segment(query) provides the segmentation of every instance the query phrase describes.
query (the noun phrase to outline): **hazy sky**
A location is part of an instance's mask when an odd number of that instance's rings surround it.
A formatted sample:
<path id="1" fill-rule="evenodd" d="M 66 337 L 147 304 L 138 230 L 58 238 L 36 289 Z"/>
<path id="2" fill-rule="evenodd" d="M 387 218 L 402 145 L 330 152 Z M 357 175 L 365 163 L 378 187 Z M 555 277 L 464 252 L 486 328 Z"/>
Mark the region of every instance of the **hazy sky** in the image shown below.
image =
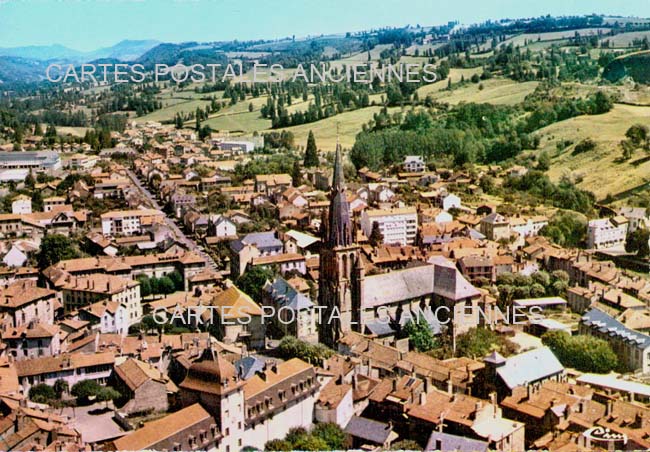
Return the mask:
<path id="1" fill-rule="evenodd" d="M 109 46 L 123 39 L 156 39 L 170 42 L 273 38 L 356 31 L 375 27 L 413 25 L 432 25 L 458 19 L 465 24 L 490 19 L 539 16 L 544 14 L 563 15 L 596 13 L 650 17 L 650 0 L 474 0 L 452 1 L 426 0 L 159 0 L 0 0 L 0 47 L 59 44 L 80 50 L 91 50 L 104 46 Z"/>

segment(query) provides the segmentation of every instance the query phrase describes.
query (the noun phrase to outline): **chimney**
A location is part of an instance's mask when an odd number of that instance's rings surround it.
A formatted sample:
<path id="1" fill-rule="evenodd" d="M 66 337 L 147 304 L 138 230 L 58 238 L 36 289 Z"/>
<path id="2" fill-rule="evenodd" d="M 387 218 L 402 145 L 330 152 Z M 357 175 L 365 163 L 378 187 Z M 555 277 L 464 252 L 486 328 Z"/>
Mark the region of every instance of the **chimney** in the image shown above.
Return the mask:
<path id="1" fill-rule="evenodd" d="M 397 390 L 397 381 L 398 380 L 394 379 L 392 381 L 392 390 L 393 392 Z"/>
<path id="2" fill-rule="evenodd" d="M 613 412 L 613 403 L 614 403 L 612 399 L 608 399 L 607 401 L 606 408 L 606 416 L 611 416 Z"/>
<path id="3" fill-rule="evenodd" d="M 358 387 L 358 378 L 356 374 L 352 376 L 352 386 L 353 390 L 356 390 Z"/>
<path id="4" fill-rule="evenodd" d="M 427 394 L 426 392 L 422 392 L 421 394 L 420 392 L 420 405 L 425 405 L 426 403 L 427 398 Z"/>
<path id="5" fill-rule="evenodd" d="M 447 382 L 447 391 L 449 395 L 452 395 L 453 391 L 453 384 L 451 376 L 451 370 L 448 375 Z"/>

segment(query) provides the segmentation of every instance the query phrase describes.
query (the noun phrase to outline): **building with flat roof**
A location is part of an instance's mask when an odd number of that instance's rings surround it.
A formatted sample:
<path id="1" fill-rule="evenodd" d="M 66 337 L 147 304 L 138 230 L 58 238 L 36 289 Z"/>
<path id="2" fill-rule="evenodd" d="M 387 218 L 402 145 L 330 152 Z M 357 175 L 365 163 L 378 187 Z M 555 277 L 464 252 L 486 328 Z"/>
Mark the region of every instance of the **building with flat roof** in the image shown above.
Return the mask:
<path id="1" fill-rule="evenodd" d="M 363 211 L 361 215 L 361 227 L 368 238 L 371 235 L 374 223 L 377 223 L 380 231 L 383 237 L 383 244 L 391 244 L 412 245 L 415 241 L 417 233 L 418 223 L 417 210 L 413 207 L 406 208 L 385 210 L 381 209 Z"/>
<path id="2" fill-rule="evenodd" d="M 0 169 L 12 169 L 10 170 L 23 169 L 38 171 L 36 172 L 57 170 L 61 168 L 61 162 L 59 154 L 53 151 L 40 151 L 10 152 L 0 152 Z"/>

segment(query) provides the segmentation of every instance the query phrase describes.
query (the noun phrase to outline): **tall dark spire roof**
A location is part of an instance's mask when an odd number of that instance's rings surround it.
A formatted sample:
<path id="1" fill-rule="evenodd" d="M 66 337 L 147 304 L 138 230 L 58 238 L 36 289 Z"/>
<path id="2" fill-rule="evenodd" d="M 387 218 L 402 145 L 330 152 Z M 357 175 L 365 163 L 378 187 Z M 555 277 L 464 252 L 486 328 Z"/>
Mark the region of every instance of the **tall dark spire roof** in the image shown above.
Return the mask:
<path id="1" fill-rule="evenodd" d="M 331 248 L 339 246 L 348 246 L 352 244 L 352 235 L 349 205 L 345 193 L 345 186 L 340 144 L 337 142 L 336 152 L 333 177 L 330 195 L 330 201 L 328 221 L 328 231 L 327 243 Z"/>

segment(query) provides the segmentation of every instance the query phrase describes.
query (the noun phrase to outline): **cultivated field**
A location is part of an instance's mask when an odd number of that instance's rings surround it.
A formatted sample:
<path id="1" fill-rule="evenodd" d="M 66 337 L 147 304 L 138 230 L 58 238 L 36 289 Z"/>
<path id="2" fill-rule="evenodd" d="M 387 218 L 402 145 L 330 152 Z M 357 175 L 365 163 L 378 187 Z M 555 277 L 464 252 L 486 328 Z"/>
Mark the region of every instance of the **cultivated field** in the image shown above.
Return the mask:
<path id="1" fill-rule="evenodd" d="M 623 48 L 628 48 L 632 45 L 635 40 L 642 40 L 646 38 L 650 39 L 650 31 L 640 31 L 636 32 L 629 32 L 623 33 L 613 36 L 603 37 L 599 42 L 609 41 L 610 47 Z"/>

